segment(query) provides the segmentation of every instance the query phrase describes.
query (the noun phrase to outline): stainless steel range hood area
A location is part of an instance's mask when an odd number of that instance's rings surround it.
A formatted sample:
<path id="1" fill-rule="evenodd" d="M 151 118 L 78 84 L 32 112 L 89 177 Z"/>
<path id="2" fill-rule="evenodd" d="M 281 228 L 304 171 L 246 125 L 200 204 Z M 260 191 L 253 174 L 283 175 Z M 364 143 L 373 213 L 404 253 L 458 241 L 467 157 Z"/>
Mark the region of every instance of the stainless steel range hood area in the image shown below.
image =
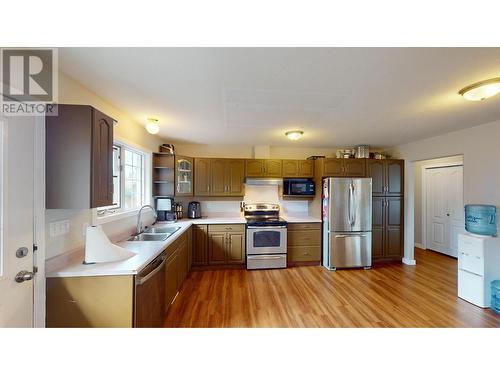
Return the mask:
<path id="1" fill-rule="evenodd" d="M 258 186 L 282 186 L 283 184 L 283 179 L 281 178 L 248 178 L 248 176 L 245 180 L 245 184 L 247 185 Z"/>

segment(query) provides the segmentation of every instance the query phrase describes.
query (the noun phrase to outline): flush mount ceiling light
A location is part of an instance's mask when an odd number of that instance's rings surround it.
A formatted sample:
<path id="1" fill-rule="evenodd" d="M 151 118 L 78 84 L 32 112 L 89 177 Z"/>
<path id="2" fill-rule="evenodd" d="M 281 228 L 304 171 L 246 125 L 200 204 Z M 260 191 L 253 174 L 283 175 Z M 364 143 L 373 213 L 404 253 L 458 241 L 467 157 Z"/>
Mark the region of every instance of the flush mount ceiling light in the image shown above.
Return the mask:
<path id="1" fill-rule="evenodd" d="M 459 94 L 463 96 L 466 100 L 473 101 L 480 101 L 488 98 L 500 93 L 500 77 L 490 79 L 478 82 L 468 86 L 459 91 Z"/>
<path id="2" fill-rule="evenodd" d="M 293 131 L 289 131 L 285 132 L 285 134 L 290 140 L 295 141 L 301 138 L 304 133 L 303 131 L 299 130 L 291 130 Z"/>
<path id="3" fill-rule="evenodd" d="M 157 134 L 159 131 L 158 119 L 153 118 L 149 118 L 146 124 L 146 130 L 151 134 Z"/>

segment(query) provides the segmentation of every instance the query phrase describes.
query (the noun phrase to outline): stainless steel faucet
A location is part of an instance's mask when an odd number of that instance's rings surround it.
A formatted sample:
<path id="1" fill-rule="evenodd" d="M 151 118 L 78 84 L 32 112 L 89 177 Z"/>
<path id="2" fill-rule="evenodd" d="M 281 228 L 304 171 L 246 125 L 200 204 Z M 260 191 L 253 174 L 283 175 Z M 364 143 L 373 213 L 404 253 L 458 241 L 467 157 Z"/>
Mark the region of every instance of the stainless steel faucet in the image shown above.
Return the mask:
<path id="1" fill-rule="evenodd" d="M 153 207 L 150 205 L 145 205 L 141 207 L 138 213 L 137 225 L 136 230 L 136 234 L 138 234 L 142 233 L 142 228 L 141 215 L 144 208 L 149 208 L 153 211 L 154 215 L 154 221 L 152 225 L 153 225 L 156 223 L 157 219 L 157 212 L 154 207 Z"/>

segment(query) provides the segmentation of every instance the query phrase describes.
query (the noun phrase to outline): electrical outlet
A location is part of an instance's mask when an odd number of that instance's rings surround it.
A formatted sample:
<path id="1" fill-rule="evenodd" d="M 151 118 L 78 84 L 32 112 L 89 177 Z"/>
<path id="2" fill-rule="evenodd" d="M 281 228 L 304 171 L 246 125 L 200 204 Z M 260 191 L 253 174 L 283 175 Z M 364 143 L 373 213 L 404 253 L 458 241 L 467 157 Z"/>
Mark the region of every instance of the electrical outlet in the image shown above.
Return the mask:
<path id="1" fill-rule="evenodd" d="M 70 224 L 69 220 L 60 220 L 62 221 L 57 221 L 49 223 L 49 236 L 52 238 L 62 236 L 68 234 L 70 229 Z"/>

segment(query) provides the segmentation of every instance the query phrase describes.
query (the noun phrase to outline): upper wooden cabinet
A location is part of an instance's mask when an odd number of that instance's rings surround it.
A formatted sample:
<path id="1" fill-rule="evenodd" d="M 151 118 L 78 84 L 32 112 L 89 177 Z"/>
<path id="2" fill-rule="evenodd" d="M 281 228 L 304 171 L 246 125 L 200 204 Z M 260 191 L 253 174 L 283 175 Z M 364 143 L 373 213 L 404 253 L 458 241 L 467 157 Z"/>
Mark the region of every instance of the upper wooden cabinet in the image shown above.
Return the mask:
<path id="1" fill-rule="evenodd" d="M 195 181 L 194 183 L 196 196 L 244 196 L 245 163 L 244 159 L 215 159 L 195 158 Z"/>
<path id="2" fill-rule="evenodd" d="M 314 160 L 282 160 L 282 176 L 285 177 L 311 178 L 314 177 Z"/>
<path id="3" fill-rule="evenodd" d="M 244 196 L 245 165 L 245 161 L 241 159 L 231 159 L 227 161 L 226 167 L 227 173 L 227 178 L 226 182 L 227 186 L 227 195 L 232 196 Z"/>
<path id="4" fill-rule="evenodd" d="M 376 196 L 386 195 L 391 196 L 398 196 L 403 195 L 404 191 L 404 160 L 394 159 L 384 159 L 380 160 L 370 159 L 367 162 L 367 177 L 372 177 L 372 194 Z"/>
<path id="5" fill-rule="evenodd" d="M 113 205 L 113 126 L 115 122 L 112 118 L 87 105 L 57 105 L 57 116 L 46 116 L 46 209 L 77 209 L 92 208 Z"/>
<path id="6" fill-rule="evenodd" d="M 194 161 L 192 157 L 179 156 L 175 155 L 175 196 L 193 196 L 194 165 Z"/>
<path id="7" fill-rule="evenodd" d="M 279 178 L 283 176 L 282 171 L 282 160 L 274 159 L 246 159 L 246 177 L 274 177 Z"/>
<path id="8" fill-rule="evenodd" d="M 210 195 L 210 184 L 211 178 L 210 159 L 196 158 L 194 164 L 194 196 L 206 196 Z"/>
<path id="9" fill-rule="evenodd" d="M 366 174 L 366 159 L 357 159 L 351 158 L 347 159 L 337 158 L 328 158 L 322 160 L 323 168 L 322 175 L 326 177 L 364 177 Z"/>

